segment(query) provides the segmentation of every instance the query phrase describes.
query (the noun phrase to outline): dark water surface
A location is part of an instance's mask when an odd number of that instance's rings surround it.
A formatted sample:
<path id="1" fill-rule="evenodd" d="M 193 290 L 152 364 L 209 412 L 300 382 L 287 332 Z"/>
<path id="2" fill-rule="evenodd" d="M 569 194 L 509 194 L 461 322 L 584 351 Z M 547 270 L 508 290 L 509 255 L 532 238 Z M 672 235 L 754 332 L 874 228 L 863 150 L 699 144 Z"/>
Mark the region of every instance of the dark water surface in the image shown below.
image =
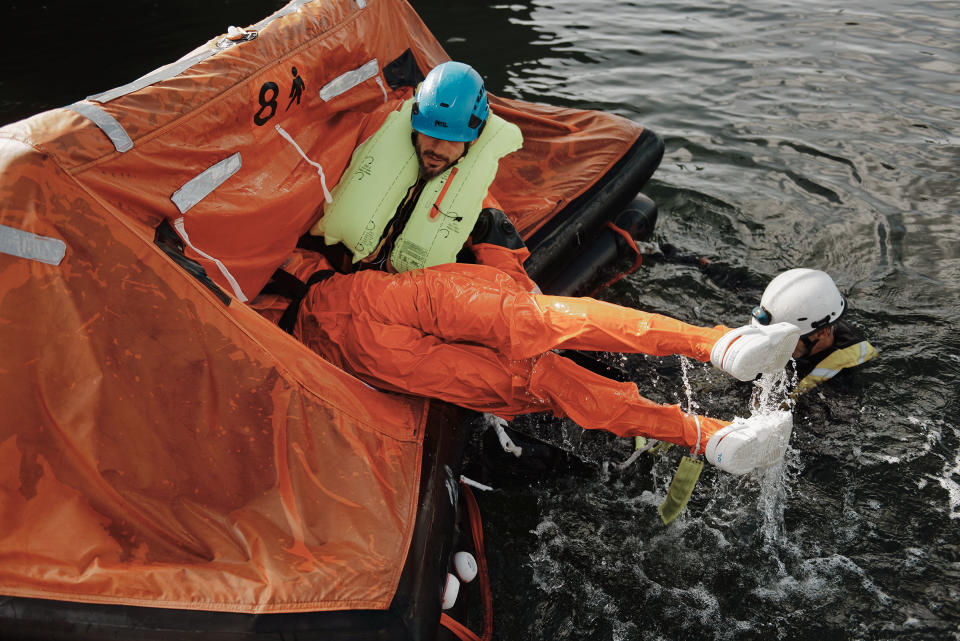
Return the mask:
<path id="1" fill-rule="evenodd" d="M 960 2 L 803 2 L 699 3 L 578 0 L 450 3 L 432 0 L 414 4 L 452 56 L 475 64 L 494 93 L 534 101 L 608 110 L 641 122 L 665 138 L 665 161 L 646 190 L 661 206 L 656 240 L 713 260 L 714 270 L 657 258 L 602 297 L 701 324 L 743 324 L 767 280 L 786 268 L 802 266 L 826 269 L 849 297 L 851 318 L 882 352 L 876 360 L 800 402 L 788 465 L 765 476 L 736 479 L 707 468 L 685 515 L 666 528 L 656 513 L 680 453 L 645 459 L 622 471 L 603 462 L 626 460 L 631 444 L 554 421 L 527 420 L 520 427 L 542 431 L 592 465 L 570 474 L 554 474 L 531 483 L 512 481 L 481 497 L 493 577 L 497 639 L 738 639 L 960 639 L 960 430 L 958 426 L 960 371 Z M 127 82 L 188 52 L 232 25 L 253 24 L 283 3 L 219 0 L 201 9 L 186 2 L 35 5 L 16 2 L 5 10 L 19 33 L 6 41 L 0 85 L 0 122 L 5 123 Z M 727 418 L 747 414 L 751 390 L 697 363 L 687 371 L 693 404 L 705 413 Z M 617 360 L 655 400 L 688 403 L 679 360 L 632 357 Z"/>

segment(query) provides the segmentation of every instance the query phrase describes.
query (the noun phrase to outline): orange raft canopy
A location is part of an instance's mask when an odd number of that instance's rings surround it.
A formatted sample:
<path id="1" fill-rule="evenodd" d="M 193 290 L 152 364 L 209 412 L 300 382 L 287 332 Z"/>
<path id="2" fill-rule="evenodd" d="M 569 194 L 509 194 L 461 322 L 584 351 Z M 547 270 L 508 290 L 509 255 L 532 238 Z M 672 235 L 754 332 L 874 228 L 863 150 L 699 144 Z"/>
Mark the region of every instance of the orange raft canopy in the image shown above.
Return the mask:
<path id="1" fill-rule="evenodd" d="M 255 26 L 213 40 L 190 55 L 130 84 L 0 129 L 0 396 L 0 596 L 65 602 L 252 614 L 391 609 L 411 550 L 425 480 L 424 439 L 431 429 L 455 431 L 456 418 L 421 399 L 378 392 L 330 365 L 243 304 L 255 296 L 313 223 L 351 157 L 366 114 L 387 101 L 409 95 L 422 72 L 449 58 L 410 7 L 401 0 L 295 1 Z M 643 140 L 649 157 L 629 180 L 634 194 L 656 166 L 663 146 L 647 131 L 617 116 L 492 99 L 494 111 L 522 127 L 525 147 L 504 160 L 492 191 L 527 239 L 554 251 L 567 249 L 578 222 L 559 231 L 553 221 L 592 207 L 614 167 Z M 154 240 L 168 224 L 183 242 L 182 256 L 165 253 Z"/>

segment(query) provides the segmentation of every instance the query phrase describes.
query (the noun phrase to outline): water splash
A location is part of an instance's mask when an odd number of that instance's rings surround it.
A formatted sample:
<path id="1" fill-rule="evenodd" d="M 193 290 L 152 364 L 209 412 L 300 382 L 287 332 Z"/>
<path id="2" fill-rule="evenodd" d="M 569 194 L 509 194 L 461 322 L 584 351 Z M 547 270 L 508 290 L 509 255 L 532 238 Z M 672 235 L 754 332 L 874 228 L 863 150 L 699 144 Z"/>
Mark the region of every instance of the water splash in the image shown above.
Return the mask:
<path id="1" fill-rule="evenodd" d="M 770 374 L 764 374 L 755 382 L 751 401 L 751 405 L 755 414 L 766 415 L 781 410 L 793 407 L 793 401 L 789 392 L 796 387 L 798 381 L 796 371 L 791 367 L 790 371 L 784 370 Z"/>
<path id="2" fill-rule="evenodd" d="M 758 529 L 766 546 L 772 551 L 787 538 L 784 522 L 784 512 L 790 496 L 790 487 L 800 469 L 788 446 L 784 460 L 769 468 L 752 473 L 760 489 L 755 508 L 761 519 Z M 765 374 L 755 381 L 750 406 L 751 416 L 774 416 L 792 405 L 789 392 L 796 386 L 797 377 L 795 372 L 780 371 L 772 374 Z M 689 373 L 696 367 L 688 358 L 680 356 L 680 360 L 686 412 L 690 414 L 698 413 L 700 406 L 695 399 Z M 739 484 L 724 491 L 732 495 L 743 492 L 743 488 Z M 722 483 L 717 487 L 727 487 L 727 483 Z M 771 559 L 779 563 L 774 555 Z M 787 459 L 794 461 L 792 466 Z"/>
<path id="3" fill-rule="evenodd" d="M 680 355 L 679 359 L 681 364 L 681 372 L 685 397 L 687 403 L 686 412 L 691 414 L 697 412 L 700 408 L 699 404 L 694 400 L 692 387 L 689 376 L 690 371 L 695 367 L 689 358 Z"/>
<path id="4" fill-rule="evenodd" d="M 795 478 L 799 466 L 789 464 L 796 459 L 790 455 L 792 451 L 788 446 L 784 460 L 768 469 L 756 472 L 760 487 L 760 493 L 757 504 L 758 510 L 762 517 L 760 529 L 766 546 L 772 549 L 776 549 L 776 544 L 785 542 L 787 538 L 784 523 L 784 512 L 790 496 L 791 483 Z M 797 384 L 796 372 L 781 371 L 773 374 L 764 374 L 755 382 L 751 403 L 753 416 L 770 416 L 791 406 L 790 391 Z"/>

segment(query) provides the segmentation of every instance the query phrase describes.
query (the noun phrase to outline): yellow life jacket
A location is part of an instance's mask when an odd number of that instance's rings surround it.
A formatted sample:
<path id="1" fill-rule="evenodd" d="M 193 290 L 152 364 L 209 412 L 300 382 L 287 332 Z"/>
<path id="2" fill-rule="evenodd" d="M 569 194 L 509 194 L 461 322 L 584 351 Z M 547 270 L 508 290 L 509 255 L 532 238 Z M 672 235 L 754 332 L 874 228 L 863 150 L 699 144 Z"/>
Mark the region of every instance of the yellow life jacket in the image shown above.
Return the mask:
<path id="1" fill-rule="evenodd" d="M 496 176 L 499 159 L 522 147 L 522 135 L 518 127 L 492 114 L 481 135 L 455 165 L 426 183 L 406 224 L 395 242 L 389 261 L 395 270 L 403 271 L 454 262 L 477 221 L 488 189 Z M 332 192 L 332 203 L 326 207 L 325 214 L 311 229 L 311 234 L 323 236 L 328 246 L 341 241 L 352 253 L 354 263 L 371 255 L 379 246 L 385 231 L 419 175 L 419 164 L 412 140 L 410 118 L 413 100 L 405 102 L 400 110 L 392 112 L 378 130 L 355 150 L 348 168 Z"/>
<path id="2" fill-rule="evenodd" d="M 799 383 L 791 394 L 796 397 L 805 393 L 840 373 L 843 369 L 855 367 L 871 359 L 877 355 L 877 350 L 865 339 L 845 347 L 834 351 L 818 363 L 816 367 L 805 377 Z"/>

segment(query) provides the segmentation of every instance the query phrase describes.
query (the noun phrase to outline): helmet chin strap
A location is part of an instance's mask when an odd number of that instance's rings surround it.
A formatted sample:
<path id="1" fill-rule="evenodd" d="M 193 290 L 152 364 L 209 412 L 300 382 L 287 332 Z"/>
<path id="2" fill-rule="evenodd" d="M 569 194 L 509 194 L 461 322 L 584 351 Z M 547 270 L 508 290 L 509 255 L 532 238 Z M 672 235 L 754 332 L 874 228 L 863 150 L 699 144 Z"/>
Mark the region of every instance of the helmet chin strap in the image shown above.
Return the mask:
<path id="1" fill-rule="evenodd" d="M 821 340 L 818 338 L 814 341 L 813 336 L 818 334 L 822 331 L 830 328 L 834 326 L 834 322 L 830 324 L 820 327 L 814 331 L 800 337 L 800 341 L 805 347 L 808 355 L 812 353 L 815 346 Z"/>
<path id="2" fill-rule="evenodd" d="M 816 331 L 800 337 L 800 341 L 804 346 L 808 354 L 812 352 L 813 348 L 816 343 L 811 337 Z"/>

